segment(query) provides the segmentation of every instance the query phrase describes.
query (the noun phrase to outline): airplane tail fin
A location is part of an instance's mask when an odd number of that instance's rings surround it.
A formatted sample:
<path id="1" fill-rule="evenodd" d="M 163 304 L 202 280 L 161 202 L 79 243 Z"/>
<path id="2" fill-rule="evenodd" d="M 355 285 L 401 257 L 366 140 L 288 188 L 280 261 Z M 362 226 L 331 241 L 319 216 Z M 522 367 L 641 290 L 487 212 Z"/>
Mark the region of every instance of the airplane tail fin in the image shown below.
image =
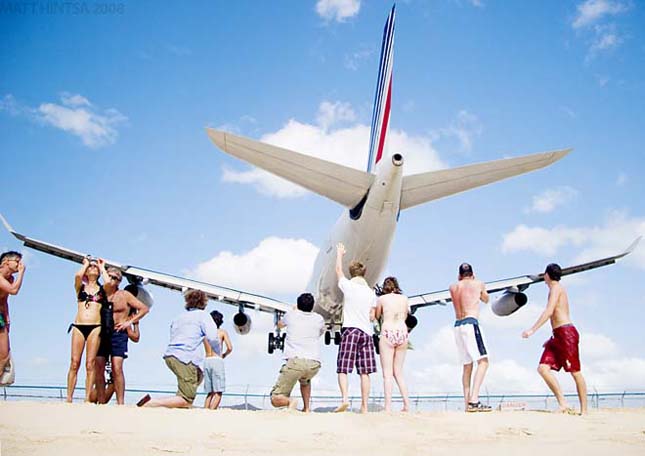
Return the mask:
<path id="1" fill-rule="evenodd" d="M 395 6 L 393 6 L 385 24 L 381 50 L 379 70 L 375 95 L 371 128 L 369 148 L 369 155 L 367 171 L 371 173 L 374 167 L 382 158 L 387 130 L 388 130 L 391 104 L 393 57 L 394 30 L 395 20 Z"/>
<path id="2" fill-rule="evenodd" d="M 414 175 L 404 176 L 402 186 L 401 209 L 406 209 L 423 203 L 441 198 L 518 175 L 542 168 L 552 164 L 567 155 L 572 149 L 565 149 L 513 158 L 497 160 L 454 168 L 423 173 Z"/>
<path id="3" fill-rule="evenodd" d="M 362 199 L 370 187 L 374 179 L 372 174 L 286 149 L 216 130 L 207 128 L 207 132 L 211 140 L 221 149 L 227 153 L 280 177 L 339 203 L 345 207 L 352 208 Z"/>

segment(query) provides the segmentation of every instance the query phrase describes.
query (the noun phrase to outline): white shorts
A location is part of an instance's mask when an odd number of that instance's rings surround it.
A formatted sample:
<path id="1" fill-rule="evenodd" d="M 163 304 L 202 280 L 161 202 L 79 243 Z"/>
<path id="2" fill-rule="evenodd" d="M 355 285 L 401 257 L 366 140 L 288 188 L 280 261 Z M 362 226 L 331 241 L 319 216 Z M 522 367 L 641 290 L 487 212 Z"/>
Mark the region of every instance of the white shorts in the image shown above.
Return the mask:
<path id="1" fill-rule="evenodd" d="M 464 364 L 469 364 L 473 362 L 489 356 L 484 337 L 479 326 L 477 319 L 470 317 L 456 321 L 454 329 L 455 339 L 457 345 L 459 360 Z"/>

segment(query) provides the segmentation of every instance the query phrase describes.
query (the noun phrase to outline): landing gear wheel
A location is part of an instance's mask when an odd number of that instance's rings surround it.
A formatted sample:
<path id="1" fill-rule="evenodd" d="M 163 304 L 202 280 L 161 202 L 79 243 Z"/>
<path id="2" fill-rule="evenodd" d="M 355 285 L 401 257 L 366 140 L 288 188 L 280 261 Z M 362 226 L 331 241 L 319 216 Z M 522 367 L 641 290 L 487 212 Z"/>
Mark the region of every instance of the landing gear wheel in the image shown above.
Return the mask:
<path id="1" fill-rule="evenodd" d="M 340 345 L 341 341 L 341 333 L 337 331 L 334 334 L 334 344 L 336 345 Z"/>
<path id="2" fill-rule="evenodd" d="M 268 353 L 271 354 L 273 353 L 275 346 L 275 337 L 273 333 L 269 333 L 268 338 Z"/>
<path id="3" fill-rule="evenodd" d="M 286 337 L 286 333 L 283 333 L 280 337 L 280 346 L 279 348 L 284 351 Z"/>
<path id="4" fill-rule="evenodd" d="M 324 341 L 325 345 L 330 345 L 331 341 L 331 335 L 330 331 L 326 331 L 324 335 Z"/>

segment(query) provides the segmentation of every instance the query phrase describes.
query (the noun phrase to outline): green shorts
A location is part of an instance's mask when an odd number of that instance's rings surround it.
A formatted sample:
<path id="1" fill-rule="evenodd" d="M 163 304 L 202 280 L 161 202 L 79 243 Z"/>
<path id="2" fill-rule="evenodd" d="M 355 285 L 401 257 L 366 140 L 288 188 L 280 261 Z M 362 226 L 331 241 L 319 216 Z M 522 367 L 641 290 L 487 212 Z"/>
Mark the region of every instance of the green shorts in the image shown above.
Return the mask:
<path id="1" fill-rule="evenodd" d="M 196 396 L 198 387 L 202 381 L 203 377 L 202 371 L 198 367 L 191 363 L 186 364 L 173 356 L 166 356 L 164 359 L 168 367 L 177 377 L 178 387 L 177 395 L 181 397 L 188 402 L 192 404 Z"/>
<path id="2" fill-rule="evenodd" d="M 313 360 L 300 358 L 290 358 L 281 368 L 280 373 L 275 385 L 271 391 L 271 396 L 278 395 L 289 397 L 297 381 L 302 385 L 306 385 L 310 383 L 311 379 L 317 374 L 321 366 L 321 362 Z"/>

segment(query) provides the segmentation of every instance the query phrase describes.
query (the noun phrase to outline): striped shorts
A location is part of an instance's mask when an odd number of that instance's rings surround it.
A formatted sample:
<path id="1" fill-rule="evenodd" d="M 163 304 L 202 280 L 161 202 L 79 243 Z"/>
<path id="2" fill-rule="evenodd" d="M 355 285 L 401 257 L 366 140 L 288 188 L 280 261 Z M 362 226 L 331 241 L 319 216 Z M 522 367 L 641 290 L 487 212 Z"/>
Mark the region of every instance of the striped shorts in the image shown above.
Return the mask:
<path id="1" fill-rule="evenodd" d="M 358 374 L 370 374 L 377 371 L 374 351 L 373 338 L 361 330 L 353 327 L 342 329 L 340 346 L 337 359 L 337 373 L 351 373 L 355 365 Z"/>
<path id="2" fill-rule="evenodd" d="M 488 357 L 489 353 L 486 347 L 486 343 L 477 319 L 472 317 L 468 317 L 461 320 L 456 320 L 454 328 L 454 333 L 460 360 L 462 364 L 469 364 L 480 359 Z"/>

